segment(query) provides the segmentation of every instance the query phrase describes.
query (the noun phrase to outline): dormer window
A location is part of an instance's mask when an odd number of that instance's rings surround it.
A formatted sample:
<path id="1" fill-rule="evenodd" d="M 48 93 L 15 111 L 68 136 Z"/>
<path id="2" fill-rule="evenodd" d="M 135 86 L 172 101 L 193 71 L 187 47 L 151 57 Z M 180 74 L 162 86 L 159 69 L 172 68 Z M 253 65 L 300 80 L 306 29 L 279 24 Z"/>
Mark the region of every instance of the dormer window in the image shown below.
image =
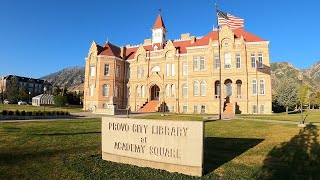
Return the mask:
<path id="1" fill-rule="evenodd" d="M 158 46 L 156 44 L 154 47 L 154 50 L 158 50 Z"/>

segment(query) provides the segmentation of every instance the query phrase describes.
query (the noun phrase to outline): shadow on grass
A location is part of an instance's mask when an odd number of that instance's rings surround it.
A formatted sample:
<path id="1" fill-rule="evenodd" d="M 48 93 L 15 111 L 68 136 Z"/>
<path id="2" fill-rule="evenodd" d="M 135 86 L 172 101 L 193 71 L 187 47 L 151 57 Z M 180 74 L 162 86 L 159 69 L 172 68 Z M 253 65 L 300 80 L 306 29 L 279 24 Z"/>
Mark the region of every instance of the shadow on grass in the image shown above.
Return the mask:
<path id="1" fill-rule="evenodd" d="M 90 132 L 81 132 L 65 133 L 46 133 L 32 134 L 35 136 L 64 136 L 77 135 L 92 134 L 100 134 L 102 133 L 97 131 L 94 131 Z"/>
<path id="2" fill-rule="evenodd" d="M 320 148 L 318 136 L 319 131 L 317 127 L 311 124 L 304 128 L 300 130 L 299 134 L 293 137 L 289 142 L 285 142 L 278 146 L 273 148 L 268 155 L 264 162 L 261 174 L 259 179 L 320 179 Z"/>
<path id="3" fill-rule="evenodd" d="M 205 138 L 204 159 L 204 173 L 207 174 L 211 172 L 219 167 L 225 163 L 233 159 L 241 154 L 257 145 L 263 141 L 265 139 L 257 139 L 235 138 L 225 138 L 211 137 L 207 137 Z"/>

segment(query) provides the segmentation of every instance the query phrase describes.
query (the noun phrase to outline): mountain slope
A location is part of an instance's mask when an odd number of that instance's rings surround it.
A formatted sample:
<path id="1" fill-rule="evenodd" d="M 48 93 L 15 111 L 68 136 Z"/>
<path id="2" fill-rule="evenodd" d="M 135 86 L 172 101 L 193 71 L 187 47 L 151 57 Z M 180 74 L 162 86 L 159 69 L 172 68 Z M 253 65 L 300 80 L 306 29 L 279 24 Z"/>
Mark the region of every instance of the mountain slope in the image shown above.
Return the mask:
<path id="1" fill-rule="evenodd" d="M 74 67 L 67 68 L 62 70 L 48 75 L 41 78 L 48 81 L 54 85 L 62 86 L 65 85 L 68 90 L 71 91 L 77 91 L 75 90 L 83 91 L 84 75 L 85 71 L 84 67 L 76 66 Z"/>

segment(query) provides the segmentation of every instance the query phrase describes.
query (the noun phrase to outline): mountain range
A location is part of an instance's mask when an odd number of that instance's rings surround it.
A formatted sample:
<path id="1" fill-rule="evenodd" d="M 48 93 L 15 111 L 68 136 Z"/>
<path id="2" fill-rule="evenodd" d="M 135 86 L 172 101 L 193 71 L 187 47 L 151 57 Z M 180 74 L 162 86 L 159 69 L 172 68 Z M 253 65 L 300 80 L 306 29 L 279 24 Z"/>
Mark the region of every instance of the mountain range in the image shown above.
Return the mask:
<path id="1" fill-rule="evenodd" d="M 309 85 L 311 92 L 319 91 L 320 87 L 320 60 L 318 62 L 311 66 L 307 69 L 301 70 L 295 67 L 287 62 L 279 62 L 271 63 L 270 67 L 271 69 L 271 77 L 273 85 L 272 87 L 279 82 L 280 79 L 285 77 L 294 79 L 298 83 L 300 82 L 297 78 L 299 72 L 302 72 L 304 77 L 303 82 Z M 84 78 L 85 68 L 80 66 L 76 66 L 74 67 L 70 67 L 54 73 L 48 75 L 41 78 L 46 80 L 55 85 L 61 86 L 65 85 L 68 91 L 83 91 Z"/>

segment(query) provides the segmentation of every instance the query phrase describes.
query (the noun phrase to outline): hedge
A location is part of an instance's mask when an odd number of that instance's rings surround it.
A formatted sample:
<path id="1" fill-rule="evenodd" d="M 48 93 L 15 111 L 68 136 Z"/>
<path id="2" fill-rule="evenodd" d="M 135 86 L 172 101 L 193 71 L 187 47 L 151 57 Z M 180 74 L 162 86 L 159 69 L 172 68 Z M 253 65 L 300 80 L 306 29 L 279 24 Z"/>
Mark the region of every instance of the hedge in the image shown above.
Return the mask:
<path id="1" fill-rule="evenodd" d="M 4 110 L 0 113 L 4 116 L 8 116 L 6 115 L 11 116 L 15 115 L 18 116 L 52 116 L 69 115 L 71 114 L 67 111 L 44 111 L 46 112 L 42 111 L 26 111 L 22 110 L 24 111 L 14 110 L 16 111 L 8 110 Z"/>

